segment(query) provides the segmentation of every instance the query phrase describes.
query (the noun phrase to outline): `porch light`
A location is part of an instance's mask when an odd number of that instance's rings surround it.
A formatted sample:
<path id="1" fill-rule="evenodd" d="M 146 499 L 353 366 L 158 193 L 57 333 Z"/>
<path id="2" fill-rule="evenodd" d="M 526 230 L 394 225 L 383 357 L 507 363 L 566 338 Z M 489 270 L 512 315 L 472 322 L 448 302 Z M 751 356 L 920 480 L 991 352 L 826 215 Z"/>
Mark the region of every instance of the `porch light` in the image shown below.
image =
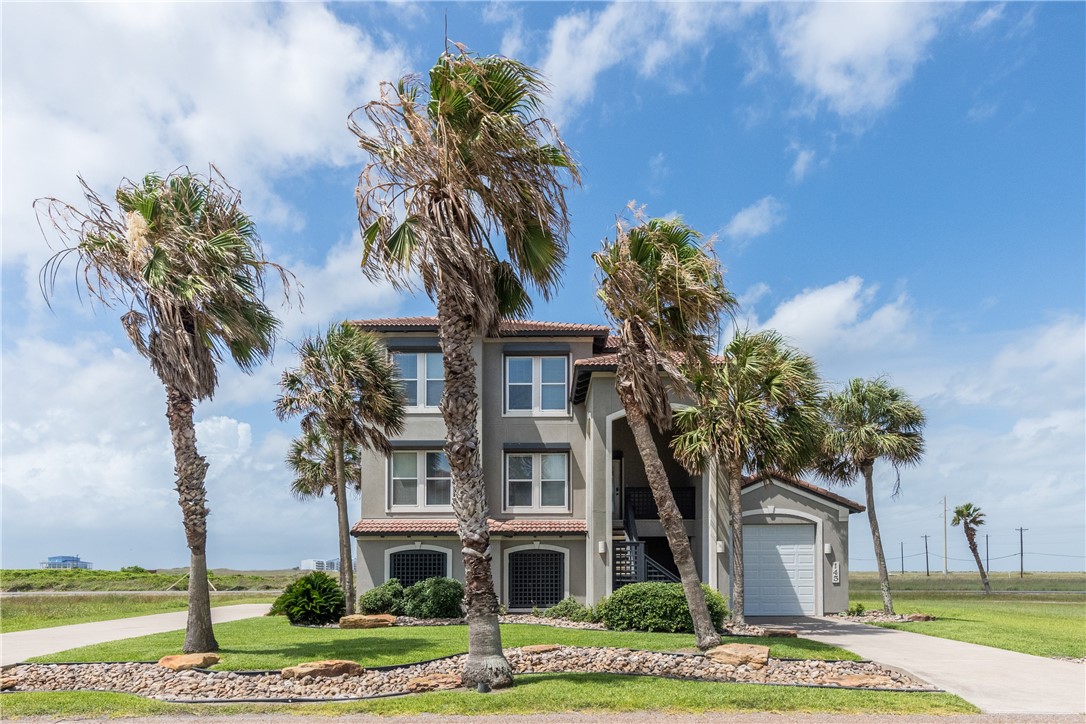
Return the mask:
<path id="1" fill-rule="evenodd" d="M 599 554 L 607 554 L 607 545 L 606 541 L 599 541 L 597 545 L 597 550 Z"/>
<path id="2" fill-rule="evenodd" d="M 725 552 L 725 547 L 723 541 L 718 540 L 715 545 L 716 553 L 721 554 Z"/>
<path id="3" fill-rule="evenodd" d="M 832 547 L 830 543 L 825 543 L 824 546 L 824 554 L 827 555 L 831 555 L 832 553 Z"/>

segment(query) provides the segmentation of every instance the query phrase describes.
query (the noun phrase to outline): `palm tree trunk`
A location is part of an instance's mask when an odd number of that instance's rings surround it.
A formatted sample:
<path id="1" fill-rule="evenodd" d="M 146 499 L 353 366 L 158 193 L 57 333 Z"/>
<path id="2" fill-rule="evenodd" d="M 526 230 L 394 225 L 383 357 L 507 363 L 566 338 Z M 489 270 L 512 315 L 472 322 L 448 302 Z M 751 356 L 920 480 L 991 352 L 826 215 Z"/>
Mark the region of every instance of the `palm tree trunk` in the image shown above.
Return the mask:
<path id="1" fill-rule="evenodd" d="M 732 594 L 731 619 L 734 626 L 745 626 L 745 578 L 743 532 L 743 519 L 741 498 L 742 494 L 742 472 L 740 467 L 730 463 L 726 468 L 728 488 L 730 520 L 732 531 Z"/>
<path id="2" fill-rule="evenodd" d="M 991 594 L 991 588 L 987 573 L 980 557 L 978 547 L 976 543 L 975 531 L 967 527 L 965 530 L 969 547 L 973 555 L 979 571 L 985 594 Z"/>
<path id="3" fill-rule="evenodd" d="M 218 649 L 212 626 L 209 588 L 206 559 L 206 520 L 208 513 L 204 483 L 208 465 L 205 459 L 197 452 L 194 420 L 194 405 L 192 399 L 174 387 L 166 384 L 167 400 L 167 415 L 175 457 L 176 489 L 178 493 L 187 543 L 190 550 L 190 565 L 188 594 L 189 600 L 186 633 L 183 649 L 186 653 L 212 652 Z"/>
<path id="4" fill-rule="evenodd" d="M 713 624 L 705 599 L 684 525 L 648 422 L 630 395 L 622 395 L 623 407 L 646 471 L 646 475 L 658 510 L 660 520 L 676 563 L 693 622 L 697 648 L 704 650 L 720 644 L 720 637 Z M 623 388 L 620 376 L 619 389 Z"/>
<path id="5" fill-rule="evenodd" d="M 338 518 L 340 563 L 339 568 L 340 585 L 345 595 L 345 614 L 350 615 L 355 613 L 356 601 L 353 565 L 350 542 L 349 520 L 347 504 L 344 457 L 344 434 L 342 430 L 334 430 L 332 437 L 333 453 L 335 461 L 335 496 L 337 507 Z"/>
<path id="6" fill-rule="evenodd" d="M 890 589 L 888 572 L 875 509 L 873 485 L 873 463 L 864 463 L 860 466 L 864 476 L 867 508 L 867 512 L 869 520 L 878 568 L 880 585 L 884 606 L 884 611 L 889 614 L 894 614 L 893 602 Z"/>
<path id="7" fill-rule="evenodd" d="M 465 588 L 464 605 L 469 637 L 469 651 L 462 678 L 463 684 L 469 688 L 484 683 L 493 688 L 508 686 L 513 681 L 512 668 L 503 654 L 498 616 L 499 606 L 492 575 L 486 492 L 479 453 L 478 414 L 478 395 L 475 378 L 476 363 L 472 353 L 472 328 L 469 318 L 458 310 L 438 282 L 437 304 L 445 377 L 445 388 L 440 406 L 447 430 L 445 450 L 452 473 L 452 505 L 457 519 L 465 572 Z"/>

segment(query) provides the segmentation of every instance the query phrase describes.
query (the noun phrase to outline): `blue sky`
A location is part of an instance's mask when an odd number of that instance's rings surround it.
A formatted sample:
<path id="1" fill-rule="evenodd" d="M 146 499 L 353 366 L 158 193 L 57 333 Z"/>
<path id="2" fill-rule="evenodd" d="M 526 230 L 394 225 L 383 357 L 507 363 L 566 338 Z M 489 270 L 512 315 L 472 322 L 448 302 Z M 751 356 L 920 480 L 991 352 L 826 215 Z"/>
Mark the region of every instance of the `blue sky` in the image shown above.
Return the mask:
<path id="1" fill-rule="evenodd" d="M 539 319 L 600 323 L 590 256 L 632 198 L 656 215 L 677 214 L 715 241 L 742 306 L 737 325 L 776 328 L 815 357 L 831 386 L 855 376 L 888 375 L 925 407 L 929 417 L 926 460 L 902 475 L 903 493 L 891 500 L 892 472 L 876 471 L 883 536 L 894 567 L 903 541 L 907 567 L 923 569 L 923 534 L 931 535 L 932 567 L 941 567 L 943 495 L 953 506 L 970 500 L 987 512 L 993 570 L 1017 570 L 1018 527 L 1026 527 L 1027 568 L 1063 570 L 1086 566 L 1086 333 L 1084 329 L 1086 262 L 1086 14 L 1083 3 L 849 4 L 290 4 L 5 4 L 3 11 L 3 567 L 31 567 L 49 555 L 77 553 L 101 567 L 186 565 L 161 386 L 122 335 L 117 313 L 83 304 L 63 279 L 51 311 L 41 299 L 36 276 L 49 253 L 30 206 L 40 196 L 77 200 L 76 173 L 106 196 L 124 178 L 213 162 L 243 193 L 271 258 L 293 270 L 304 285 L 305 306 L 282 310 L 287 342 L 339 319 L 431 313 L 432 304 L 363 280 L 352 190 L 364 160 L 345 128 L 346 113 L 376 96 L 379 81 L 427 70 L 442 48 L 446 15 L 450 37 L 482 53 L 506 53 L 544 70 L 554 90 L 547 109 L 583 167 L 584 185 L 569 194 L 573 232 L 564 288 L 553 301 L 535 306 Z M 295 427 L 277 423 L 270 411 L 279 372 L 294 361 L 284 343 L 273 360 L 250 377 L 225 369 L 217 396 L 196 411 L 201 450 L 209 458 L 210 564 L 215 567 L 278 568 L 335 553 L 335 516 L 331 501 L 293 502 L 282 458 Z M 866 521 L 858 515 L 851 524 L 853 568 L 874 567 Z M 950 529 L 950 568 L 971 567 L 961 531 Z"/>

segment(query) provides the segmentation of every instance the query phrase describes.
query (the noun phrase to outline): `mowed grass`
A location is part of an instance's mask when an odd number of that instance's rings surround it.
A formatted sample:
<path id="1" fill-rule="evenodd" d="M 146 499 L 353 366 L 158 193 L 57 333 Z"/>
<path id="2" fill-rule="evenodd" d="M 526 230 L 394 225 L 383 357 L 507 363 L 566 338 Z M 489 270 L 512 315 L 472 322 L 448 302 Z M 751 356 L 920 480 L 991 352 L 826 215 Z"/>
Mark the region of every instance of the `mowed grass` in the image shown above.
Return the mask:
<path id="1" fill-rule="evenodd" d="M 163 591 L 175 586 L 186 573 L 186 569 L 159 569 L 154 572 L 132 572 L 74 569 L 2 569 L 0 573 L 0 591 L 10 592 L 57 591 Z M 209 579 L 217 591 L 265 590 L 270 591 L 281 591 L 285 586 L 305 573 L 295 570 L 239 571 L 228 569 L 217 569 L 210 572 Z M 182 588 L 188 582 L 180 581 Z"/>
<path id="2" fill-rule="evenodd" d="M 993 595 L 981 597 L 904 592 L 894 592 L 895 610 L 903 614 L 918 612 L 934 615 L 938 620 L 928 622 L 880 624 L 884 627 L 912 631 L 934 636 L 1042 656 L 1086 657 L 1086 601 L 1082 597 L 1065 595 L 1026 598 L 1022 595 Z M 852 597 L 869 609 L 881 609 L 881 598 L 868 594 Z"/>
<path id="3" fill-rule="evenodd" d="M 682 681 L 651 677 L 637 677 L 602 674 L 539 674 L 517 676 L 514 687 L 486 694 L 461 690 L 355 702 L 291 705 L 223 704 L 212 708 L 169 704 L 128 695 L 90 692 L 66 693 L 10 693 L 2 696 L 4 718 L 39 716 L 57 718 L 156 715 L 175 718 L 188 715 L 281 713 L 295 715 L 333 716 L 350 714 L 425 715 L 429 718 L 462 715 L 524 715 L 566 712 L 644 712 L 640 720 L 647 721 L 657 715 L 752 711 L 780 713 L 809 712 L 844 714 L 864 713 L 941 715 L 978 713 L 977 709 L 959 697 L 944 693 L 902 693 Z"/>
<path id="4" fill-rule="evenodd" d="M 1027 573 L 1020 578 L 1018 572 L 993 572 L 989 578 L 993 591 L 1031 591 L 1086 592 L 1086 572 L 1057 572 Z M 983 594 L 979 573 L 974 570 L 965 572 L 952 572 L 945 576 L 940 572 L 932 571 L 930 577 L 923 573 L 909 572 L 903 574 L 891 573 L 890 581 L 892 590 L 903 592 L 910 591 L 969 592 Z M 849 572 L 850 593 L 854 598 L 867 593 L 877 594 L 879 590 L 878 572 Z"/>
<path id="5" fill-rule="evenodd" d="M 120 594 L 84 595 L 0 596 L 0 633 L 5 633 L 56 626 L 107 620 L 185 610 L 188 604 L 187 593 L 179 593 L 175 595 L 154 595 Z M 271 603 L 274 599 L 274 594 L 218 594 L 212 593 L 212 607 L 241 603 Z"/>
<path id="6" fill-rule="evenodd" d="M 397 627 L 382 629 L 336 629 L 293 627 L 282 617 L 261 617 L 216 625 L 215 632 L 222 661 L 216 668 L 222 670 L 252 670 L 279 669 L 302 662 L 323 659 L 347 659 L 371 667 L 411 663 L 467 652 L 467 626 Z M 662 651 L 693 650 L 693 635 L 568 629 L 526 624 L 502 625 L 502 644 L 507 648 L 546 643 L 590 647 L 605 646 Z M 184 631 L 175 631 L 74 649 L 33 659 L 40 662 L 135 661 L 154 661 L 165 655 L 179 653 L 184 639 Z M 842 649 L 803 639 L 765 639 L 774 657 L 857 660 L 857 655 Z M 751 642 L 747 639 L 728 638 L 728 642 Z"/>

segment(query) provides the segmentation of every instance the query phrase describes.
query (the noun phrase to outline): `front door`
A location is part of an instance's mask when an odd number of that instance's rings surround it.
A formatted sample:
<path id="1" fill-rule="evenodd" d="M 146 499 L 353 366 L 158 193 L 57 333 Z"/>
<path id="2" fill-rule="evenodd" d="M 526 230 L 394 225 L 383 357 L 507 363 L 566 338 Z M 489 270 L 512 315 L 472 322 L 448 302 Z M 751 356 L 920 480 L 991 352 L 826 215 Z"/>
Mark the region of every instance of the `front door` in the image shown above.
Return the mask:
<path id="1" fill-rule="evenodd" d="M 616 458 L 612 460 L 612 479 L 613 501 L 613 519 L 622 519 L 624 514 L 623 508 L 622 483 L 623 467 L 621 458 Z"/>

